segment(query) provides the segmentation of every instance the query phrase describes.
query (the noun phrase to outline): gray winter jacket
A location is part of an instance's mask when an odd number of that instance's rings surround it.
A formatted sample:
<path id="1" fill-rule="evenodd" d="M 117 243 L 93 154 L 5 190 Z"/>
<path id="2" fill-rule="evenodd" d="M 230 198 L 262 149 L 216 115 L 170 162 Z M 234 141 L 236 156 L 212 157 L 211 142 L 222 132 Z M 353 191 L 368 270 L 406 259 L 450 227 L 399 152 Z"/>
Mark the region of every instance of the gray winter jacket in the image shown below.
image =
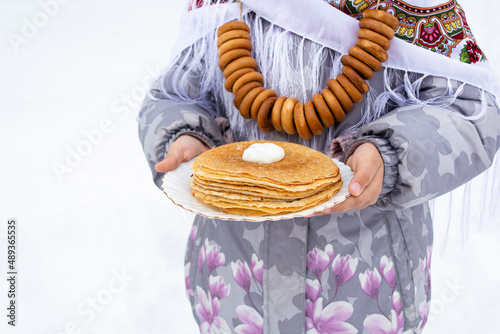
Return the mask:
<path id="1" fill-rule="evenodd" d="M 376 204 L 365 209 L 315 217 L 271 222 L 220 221 L 196 216 L 186 253 L 186 288 L 201 332 L 214 333 L 385 333 L 420 332 L 426 323 L 431 295 L 430 280 L 433 228 L 428 201 L 463 184 L 488 168 L 499 146 L 499 131 L 500 117 L 492 96 L 472 86 L 448 79 L 387 69 L 377 73 L 370 83 L 372 96 L 388 96 L 383 117 L 360 124 L 368 105 L 361 103 L 348 113 L 345 120 L 318 137 L 305 141 L 297 137 L 275 132 L 270 135 L 259 133 L 255 122 L 242 120 L 224 91 L 215 87 L 221 84 L 221 75 L 214 75 L 213 90 L 202 88 L 201 80 L 212 70 L 211 60 L 201 61 L 197 71 L 184 70 L 186 59 L 193 57 L 190 50 L 186 50 L 154 86 L 140 113 L 139 134 L 155 183 L 160 186 L 163 175 L 154 171 L 154 165 L 162 160 L 171 143 L 182 134 L 194 135 L 211 147 L 224 144 L 229 125 L 234 141 L 265 139 L 294 141 L 328 153 L 332 140 L 340 136 L 349 139 L 344 152 L 364 142 L 371 142 L 377 147 L 383 159 L 385 170 L 383 189 Z M 419 84 L 414 86 L 419 101 L 400 105 L 388 92 L 388 86 L 395 90 L 405 85 L 405 74 L 413 84 L 420 79 Z M 325 87 L 328 75 L 338 70 L 338 54 L 331 50 L 324 51 L 324 65 L 330 72 L 320 73 L 320 85 Z M 484 117 L 476 122 L 466 118 L 484 111 Z M 190 79 L 182 81 L 182 94 L 178 94 L 179 74 Z M 301 47 L 307 50 L 318 46 L 306 40 Z M 301 71 L 299 64 L 295 64 L 295 70 Z M 403 91 L 398 97 L 407 97 Z"/>

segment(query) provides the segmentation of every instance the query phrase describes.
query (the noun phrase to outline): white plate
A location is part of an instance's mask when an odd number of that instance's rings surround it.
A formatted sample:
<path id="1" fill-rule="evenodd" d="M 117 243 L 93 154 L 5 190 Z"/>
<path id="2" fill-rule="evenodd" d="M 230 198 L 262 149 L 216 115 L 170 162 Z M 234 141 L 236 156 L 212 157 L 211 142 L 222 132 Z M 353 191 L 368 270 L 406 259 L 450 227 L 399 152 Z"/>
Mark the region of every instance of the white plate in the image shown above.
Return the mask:
<path id="1" fill-rule="evenodd" d="M 163 179 L 162 189 L 170 200 L 175 204 L 191 212 L 210 218 L 216 218 L 226 220 L 239 220 L 260 222 L 261 221 L 274 221 L 308 216 L 312 214 L 333 206 L 342 202 L 349 196 L 348 186 L 353 176 L 353 173 L 349 166 L 335 159 L 331 159 L 339 166 L 343 184 L 339 192 L 327 201 L 311 208 L 288 214 L 258 217 L 254 216 L 241 216 L 228 214 L 220 211 L 218 208 L 210 206 L 204 203 L 196 197 L 192 195 L 192 190 L 188 183 L 190 178 L 193 173 L 191 168 L 193 160 L 182 164 L 175 170 L 166 174 Z"/>

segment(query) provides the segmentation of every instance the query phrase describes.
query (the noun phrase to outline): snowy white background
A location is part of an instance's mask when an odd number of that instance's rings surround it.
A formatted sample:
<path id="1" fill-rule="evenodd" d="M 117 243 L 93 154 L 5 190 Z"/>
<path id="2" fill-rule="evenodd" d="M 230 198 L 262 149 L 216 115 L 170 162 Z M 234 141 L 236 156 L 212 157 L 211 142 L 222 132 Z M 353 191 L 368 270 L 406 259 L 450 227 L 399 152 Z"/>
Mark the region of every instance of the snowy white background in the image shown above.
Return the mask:
<path id="1" fill-rule="evenodd" d="M 0 0 L 0 310 L 0 332 L 29 334 L 94 333 L 197 333 L 184 290 L 183 254 L 192 216 L 174 206 L 153 184 L 138 141 L 135 117 L 147 86 L 166 64 L 179 26 L 178 21 L 183 1 L 161 0 L 130 1 Z M 490 228 L 474 233 L 465 248 L 450 238 L 446 254 L 433 256 L 433 295 L 436 300 L 426 333 L 500 333 L 499 246 L 500 229 L 490 224 Z M 490 31 L 498 24 L 493 1 L 463 0 L 470 24 L 496 72 L 500 74 L 500 49 L 497 36 Z M 18 218 L 18 272 L 17 327 L 7 326 L 6 241 L 7 219 Z M 443 228 L 437 223 L 436 249 L 441 248 Z M 53 170 L 56 164 L 71 165 L 59 175 Z M 12 43 L 13 35 L 23 39 Z"/>

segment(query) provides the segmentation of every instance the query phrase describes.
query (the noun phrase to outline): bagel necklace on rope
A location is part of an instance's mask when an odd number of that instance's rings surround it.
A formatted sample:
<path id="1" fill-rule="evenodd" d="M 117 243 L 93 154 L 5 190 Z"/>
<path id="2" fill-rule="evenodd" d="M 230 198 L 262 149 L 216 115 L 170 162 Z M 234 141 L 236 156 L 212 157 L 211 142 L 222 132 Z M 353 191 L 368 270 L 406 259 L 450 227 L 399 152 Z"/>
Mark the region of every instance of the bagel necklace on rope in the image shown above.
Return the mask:
<path id="1" fill-rule="evenodd" d="M 384 11 L 376 9 L 364 10 L 359 24 L 358 39 L 355 45 L 350 47 L 347 55 L 341 56 L 342 72 L 334 79 L 329 79 L 326 88 L 312 96 L 312 100 L 302 104 L 294 97 L 278 96 L 274 90 L 264 88 L 264 76 L 257 71 L 257 61 L 251 56 L 252 46 L 249 26 L 240 20 L 229 22 L 221 26 L 217 32 L 217 42 L 219 61 L 218 65 L 223 72 L 226 80 L 224 86 L 227 91 L 234 93 L 234 104 L 243 118 L 256 120 L 259 128 L 263 133 L 270 133 L 275 130 L 285 132 L 291 135 L 297 134 L 304 139 L 309 139 L 314 135 L 320 135 L 324 129 L 345 118 L 345 113 L 353 109 L 355 103 L 361 102 L 369 87 L 365 80 L 371 79 L 375 72 L 382 69 L 382 63 L 388 59 L 387 51 L 390 47 L 390 40 L 394 37 L 398 22 L 397 18 Z"/>

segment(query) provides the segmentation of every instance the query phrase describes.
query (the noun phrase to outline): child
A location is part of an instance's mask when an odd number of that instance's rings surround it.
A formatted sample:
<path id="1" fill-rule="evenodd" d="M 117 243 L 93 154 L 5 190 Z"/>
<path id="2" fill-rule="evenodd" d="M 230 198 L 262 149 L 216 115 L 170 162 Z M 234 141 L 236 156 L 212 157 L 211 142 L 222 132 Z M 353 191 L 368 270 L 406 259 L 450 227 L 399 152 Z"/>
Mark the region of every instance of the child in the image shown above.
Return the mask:
<path id="1" fill-rule="evenodd" d="M 304 103 L 327 86 L 327 81 L 341 73 L 341 58 L 357 40 L 358 19 L 363 11 L 377 6 L 373 1 L 265 0 L 245 0 L 240 4 L 229 1 L 192 3 L 183 23 L 175 59 L 154 86 L 140 113 L 139 126 L 140 137 L 156 183 L 160 187 L 163 174 L 208 149 L 228 142 L 263 139 L 295 142 L 341 158 L 355 173 L 349 187 L 352 196 L 342 203 L 314 216 L 271 222 L 224 221 L 196 216 L 186 251 L 186 287 L 201 333 L 382 333 L 421 332 L 427 320 L 430 298 L 430 270 L 433 230 L 428 201 L 467 182 L 489 167 L 499 146 L 498 127 L 500 120 L 493 81 L 486 59 L 476 44 L 461 7 L 454 1 L 421 7 L 414 1 L 380 1 L 380 9 L 397 16 L 399 23 L 385 66 L 369 80 L 370 92 L 340 121 L 310 139 L 277 131 L 267 134 L 260 131 L 255 121 L 243 119 L 233 104 L 234 95 L 224 89 L 224 76 L 218 66 L 216 29 L 223 24 L 241 17 L 251 28 L 253 55 L 265 80 L 265 87 L 274 89 L 279 95 L 293 96 Z"/>

